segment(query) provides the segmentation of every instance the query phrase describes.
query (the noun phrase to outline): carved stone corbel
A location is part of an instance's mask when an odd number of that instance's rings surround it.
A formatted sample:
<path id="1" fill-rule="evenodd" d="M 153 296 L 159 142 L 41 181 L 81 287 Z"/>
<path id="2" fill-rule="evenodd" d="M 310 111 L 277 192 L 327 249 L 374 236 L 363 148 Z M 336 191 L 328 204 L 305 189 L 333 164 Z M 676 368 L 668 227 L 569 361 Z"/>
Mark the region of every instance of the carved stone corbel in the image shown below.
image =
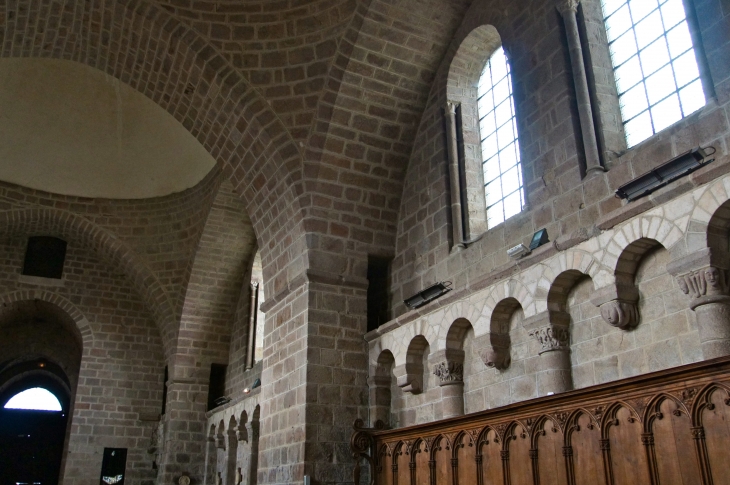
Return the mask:
<path id="1" fill-rule="evenodd" d="M 510 340 L 508 335 L 504 335 L 492 333 L 486 336 L 489 341 L 486 346 L 478 351 L 480 357 L 482 361 L 487 367 L 502 370 L 508 368 L 511 362 L 510 349 Z"/>
<path id="2" fill-rule="evenodd" d="M 216 437 L 216 447 L 219 449 L 225 450 L 226 449 L 225 436 L 221 434 L 217 434 Z"/>
<path id="3" fill-rule="evenodd" d="M 422 390 L 422 370 L 420 367 L 413 364 L 403 364 L 405 365 L 396 366 L 394 370 L 397 385 L 405 392 L 409 392 L 413 394 L 419 394 Z"/>
<path id="4" fill-rule="evenodd" d="M 237 441 L 249 442 L 248 441 L 248 433 L 247 433 L 245 424 L 241 424 L 237 426 L 236 431 L 236 437 Z"/>
<path id="5" fill-rule="evenodd" d="M 639 324 L 640 316 L 638 309 L 639 294 L 637 288 L 633 285 L 617 283 L 613 285 L 597 290 L 591 295 L 591 302 L 595 305 L 600 308 L 601 315 L 605 322 L 612 326 L 625 330 L 633 329 Z"/>

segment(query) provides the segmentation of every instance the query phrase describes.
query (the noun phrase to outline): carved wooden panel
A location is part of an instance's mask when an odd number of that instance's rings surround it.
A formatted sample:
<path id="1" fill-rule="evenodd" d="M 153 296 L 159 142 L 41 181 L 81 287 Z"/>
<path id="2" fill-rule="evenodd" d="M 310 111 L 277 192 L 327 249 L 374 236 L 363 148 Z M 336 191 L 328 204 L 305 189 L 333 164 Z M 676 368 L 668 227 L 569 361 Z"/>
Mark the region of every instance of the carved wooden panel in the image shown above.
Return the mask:
<path id="1" fill-rule="evenodd" d="M 655 484 L 668 485 L 718 485 L 730 482 L 730 358 L 722 358 L 616 382 L 452 419 L 396 430 L 367 430 L 375 465 L 374 479 L 377 485 L 544 485 L 548 484 L 589 485 Z"/>

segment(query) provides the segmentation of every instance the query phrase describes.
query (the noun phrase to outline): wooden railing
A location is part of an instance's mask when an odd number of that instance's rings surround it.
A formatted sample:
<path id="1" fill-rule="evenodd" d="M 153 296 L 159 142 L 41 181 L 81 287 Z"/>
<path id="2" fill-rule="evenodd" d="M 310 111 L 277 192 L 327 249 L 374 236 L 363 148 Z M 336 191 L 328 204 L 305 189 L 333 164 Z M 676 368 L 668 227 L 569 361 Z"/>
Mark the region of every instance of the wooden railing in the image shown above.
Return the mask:
<path id="1" fill-rule="evenodd" d="M 356 422 L 351 444 L 353 455 L 356 459 L 355 482 L 359 483 L 360 463 L 370 462 L 371 483 L 382 485 L 497 485 L 528 485 L 699 484 L 730 485 L 730 358 L 722 358 L 529 401 L 442 421 L 394 430 L 364 428 L 362 422 Z"/>

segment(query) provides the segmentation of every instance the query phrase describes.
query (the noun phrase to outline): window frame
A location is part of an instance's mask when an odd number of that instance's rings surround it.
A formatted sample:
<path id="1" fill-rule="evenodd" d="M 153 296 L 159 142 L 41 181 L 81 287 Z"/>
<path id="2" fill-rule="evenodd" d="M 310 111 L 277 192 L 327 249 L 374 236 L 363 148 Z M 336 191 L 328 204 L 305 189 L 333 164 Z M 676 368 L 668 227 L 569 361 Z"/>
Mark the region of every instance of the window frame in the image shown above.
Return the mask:
<path id="1" fill-rule="evenodd" d="M 487 230 L 488 231 L 525 211 L 527 207 L 521 149 L 519 138 L 518 115 L 514 92 L 513 72 L 507 49 L 501 44 L 487 57 L 478 80 L 478 86 L 476 102 L 477 112 L 477 128 L 479 141 L 483 188 L 485 195 L 485 202 L 484 207 L 486 212 Z M 502 153 L 511 148 L 514 149 L 515 162 L 504 170 L 498 165 L 498 175 L 488 180 L 487 175 L 487 163 L 492 162 L 500 163 Z M 506 65 L 506 73 L 495 82 L 493 76 L 494 71 L 491 66 L 492 61 L 496 56 L 503 57 Z M 517 173 L 517 188 L 504 195 L 504 181 L 507 173 L 514 169 Z M 520 205 L 520 210 L 509 215 L 505 207 L 505 200 L 519 193 Z M 508 119 L 498 126 L 496 110 L 508 102 L 510 106 L 510 115 Z M 487 187 L 496 182 L 500 183 L 500 198 L 490 204 Z M 484 143 L 490 136 L 495 136 L 496 144 L 496 151 L 487 158 L 484 153 Z M 499 131 L 511 124 L 512 128 L 512 139 L 503 145 L 499 141 Z M 494 97 L 495 89 L 506 79 L 508 94 L 497 103 Z M 491 116 L 495 117 L 494 129 L 485 135 L 482 131 L 482 121 Z M 492 93 L 491 108 L 484 114 L 480 108 L 482 99 Z M 499 204 L 502 212 L 499 222 L 490 222 L 490 210 L 493 212 Z M 489 76 L 489 86 L 482 94 L 480 91 L 488 72 Z"/>

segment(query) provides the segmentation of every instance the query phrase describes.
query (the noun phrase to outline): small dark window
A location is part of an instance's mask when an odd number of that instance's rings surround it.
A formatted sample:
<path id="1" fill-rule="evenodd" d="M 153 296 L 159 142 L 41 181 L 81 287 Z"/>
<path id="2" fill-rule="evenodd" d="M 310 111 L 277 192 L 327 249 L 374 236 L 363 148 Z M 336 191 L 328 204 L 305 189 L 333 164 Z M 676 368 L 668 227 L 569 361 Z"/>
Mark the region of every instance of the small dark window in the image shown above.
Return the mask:
<path id="1" fill-rule="evenodd" d="M 209 383 L 208 400 L 208 411 L 218 406 L 222 399 L 225 399 L 225 381 L 227 364 L 211 364 Z"/>
<path id="2" fill-rule="evenodd" d="M 64 265 L 67 245 L 66 241 L 53 237 L 41 236 L 36 237 L 30 237 L 28 240 L 23 269 L 23 275 L 43 277 L 48 278 L 61 279 Z"/>
<path id="3" fill-rule="evenodd" d="M 124 485 L 126 472 L 127 448 L 104 448 L 101 471 L 100 485 Z"/>
<path id="4" fill-rule="evenodd" d="M 167 393 L 168 389 L 167 384 L 168 378 L 168 366 L 165 366 L 164 371 L 163 393 L 162 398 L 162 409 L 161 414 L 165 415 L 166 411 Z"/>
<path id="5" fill-rule="evenodd" d="M 388 272 L 391 259 L 378 257 L 368 256 L 368 263 L 367 278 L 369 283 L 367 293 L 367 330 L 371 331 L 378 328 L 382 324 L 388 321 L 389 306 Z"/>

